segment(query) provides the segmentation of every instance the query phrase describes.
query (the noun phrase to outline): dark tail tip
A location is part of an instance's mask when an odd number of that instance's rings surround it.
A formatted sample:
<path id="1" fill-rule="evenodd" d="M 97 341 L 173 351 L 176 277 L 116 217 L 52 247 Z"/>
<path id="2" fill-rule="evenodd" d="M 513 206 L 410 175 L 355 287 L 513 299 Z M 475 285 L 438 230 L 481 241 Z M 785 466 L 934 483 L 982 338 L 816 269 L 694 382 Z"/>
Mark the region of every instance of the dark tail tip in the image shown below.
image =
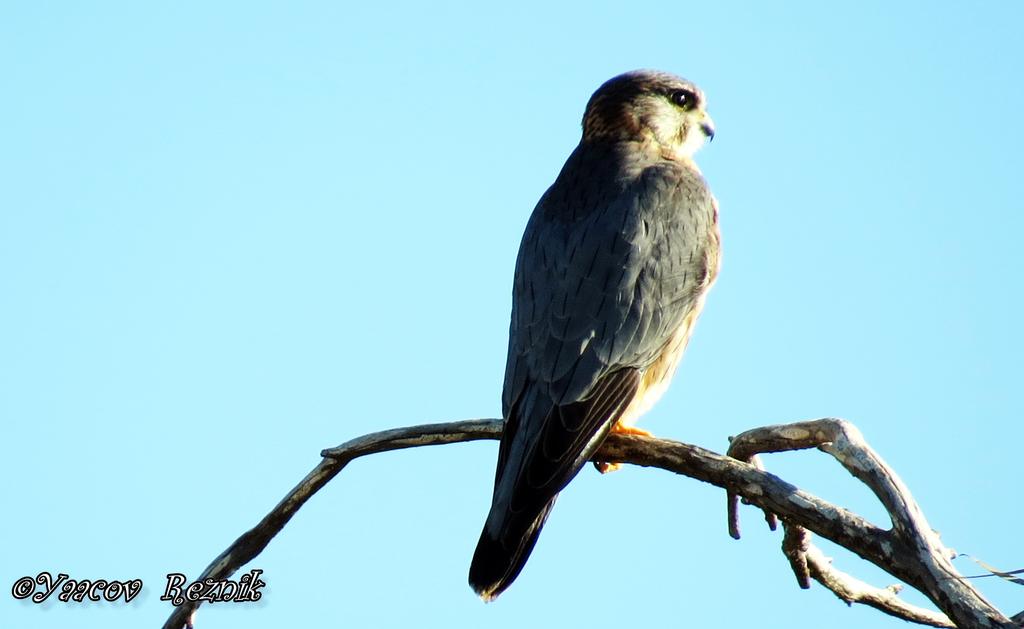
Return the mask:
<path id="1" fill-rule="evenodd" d="M 469 571 L 469 584 L 473 589 L 484 601 L 489 602 L 498 596 L 511 582 L 507 575 L 513 562 L 512 554 L 505 550 L 499 541 L 489 536 L 486 530 L 481 534 Z"/>
<path id="2" fill-rule="evenodd" d="M 478 595 L 486 602 L 492 601 L 508 588 L 517 577 L 528 559 L 550 510 L 554 503 L 553 498 L 529 525 L 521 532 L 510 531 L 506 533 L 507 539 L 512 540 L 512 544 L 505 544 L 499 539 L 490 534 L 486 524 L 479 540 L 469 571 L 469 584 Z"/>

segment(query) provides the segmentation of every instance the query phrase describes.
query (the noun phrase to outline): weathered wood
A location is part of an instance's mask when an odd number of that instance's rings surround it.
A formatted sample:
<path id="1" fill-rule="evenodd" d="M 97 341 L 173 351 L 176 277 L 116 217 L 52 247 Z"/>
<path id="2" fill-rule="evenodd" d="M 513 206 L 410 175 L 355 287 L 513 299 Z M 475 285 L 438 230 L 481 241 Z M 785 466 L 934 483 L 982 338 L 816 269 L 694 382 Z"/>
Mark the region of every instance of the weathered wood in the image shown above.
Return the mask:
<path id="1" fill-rule="evenodd" d="M 957 627 L 1014 627 L 1013 623 L 996 609 L 965 579 L 958 574 L 950 561 L 956 554 L 941 543 L 937 534 L 929 525 L 922 511 L 901 479 L 867 443 L 858 429 L 852 423 L 839 419 L 828 418 L 810 421 L 758 428 L 743 433 L 732 439 L 728 454 L 742 460 L 748 460 L 757 454 L 815 448 L 832 455 L 853 476 L 868 486 L 886 509 L 892 522 L 892 529 L 885 531 L 889 549 L 882 558 L 865 558 L 923 593 L 939 607 Z M 807 537 L 801 541 L 804 549 L 786 554 L 805 555 L 811 545 Z M 841 544 L 864 557 L 857 548 Z M 893 608 L 884 610 L 895 615 L 901 615 Z M 729 509 L 730 519 L 735 517 L 735 509 Z M 730 493 L 730 504 L 735 503 L 736 497 Z M 788 524 L 803 525 L 795 520 L 789 520 Z M 739 527 L 730 521 L 730 531 Z M 885 601 L 875 600 L 875 608 Z M 900 616 L 908 620 L 921 621 L 907 616 Z M 806 557 L 799 557 L 799 561 L 806 562 Z"/>
<path id="2" fill-rule="evenodd" d="M 770 514 L 781 518 L 787 528 L 785 550 L 803 586 L 813 577 L 846 601 L 870 605 L 905 620 L 942 627 L 1014 629 L 1018 627 L 981 597 L 953 568 L 946 553 L 903 484 L 866 444 L 851 423 L 829 419 L 751 430 L 733 440 L 728 457 L 689 444 L 643 436 L 611 434 L 594 456 L 594 460 L 661 468 L 725 488 L 730 496 L 730 529 L 739 535 L 735 505 L 740 497 Z M 324 459 L 253 528 L 238 538 L 206 568 L 200 578 L 225 579 L 260 553 L 297 511 L 314 494 L 355 458 L 379 452 L 415 447 L 501 438 L 502 420 L 484 419 L 406 427 L 369 434 L 321 452 Z M 748 462 L 759 452 L 790 450 L 817 446 L 835 456 L 854 476 L 868 484 L 893 516 L 893 530 L 880 529 L 856 514 L 809 494 Z M 836 570 L 809 541 L 808 530 L 839 544 L 926 594 L 945 615 L 900 602 L 892 589 L 885 591 L 866 585 Z M 164 625 L 165 629 L 190 628 L 199 602 L 189 602 L 175 609 Z"/>

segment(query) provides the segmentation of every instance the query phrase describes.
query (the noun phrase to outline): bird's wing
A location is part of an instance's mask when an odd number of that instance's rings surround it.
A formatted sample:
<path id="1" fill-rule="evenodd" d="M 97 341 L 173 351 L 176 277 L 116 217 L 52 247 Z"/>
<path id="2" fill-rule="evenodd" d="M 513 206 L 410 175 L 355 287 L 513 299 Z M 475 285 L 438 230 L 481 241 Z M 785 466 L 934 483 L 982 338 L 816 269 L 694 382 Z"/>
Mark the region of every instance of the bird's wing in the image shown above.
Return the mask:
<path id="1" fill-rule="evenodd" d="M 612 195 L 577 198 L 552 187 L 539 203 L 526 229 L 517 262 L 503 403 L 506 425 L 499 456 L 493 507 L 528 516 L 542 509 L 581 468 L 638 391 L 643 369 L 657 359 L 704 289 L 709 274 L 706 235 L 713 213 L 713 200 L 699 174 L 679 167 L 650 167 L 630 185 Z M 491 512 L 496 524 L 507 517 Z"/>
<path id="2" fill-rule="evenodd" d="M 692 313 L 713 272 L 717 243 L 710 240 L 714 217 L 713 200 L 698 172 L 679 166 L 652 166 L 627 186 L 571 166 L 573 158 L 533 212 L 521 244 L 513 290 L 513 307 L 503 399 L 504 429 L 500 447 L 491 509 L 471 564 L 470 583 L 486 600 L 498 595 L 513 581 L 525 563 L 558 493 L 583 466 L 640 390 L 643 370 L 657 360 L 681 325 Z M 576 181 L 589 174 L 591 187 Z"/>

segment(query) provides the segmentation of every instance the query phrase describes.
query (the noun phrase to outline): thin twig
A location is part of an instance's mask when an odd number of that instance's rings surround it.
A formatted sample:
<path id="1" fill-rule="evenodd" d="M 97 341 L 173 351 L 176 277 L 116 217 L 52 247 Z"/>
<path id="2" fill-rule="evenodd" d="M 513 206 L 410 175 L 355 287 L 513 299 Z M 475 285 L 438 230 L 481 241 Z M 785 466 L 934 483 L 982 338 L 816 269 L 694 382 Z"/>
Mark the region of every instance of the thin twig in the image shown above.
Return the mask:
<path id="1" fill-rule="evenodd" d="M 944 614 L 912 605 L 896 596 L 903 587 L 895 585 L 884 588 L 877 588 L 835 568 L 829 558 L 825 556 L 819 548 L 813 544 L 809 544 L 805 556 L 811 577 L 849 604 L 858 603 L 873 607 L 883 612 L 905 620 L 935 627 L 951 628 L 956 626 Z"/>
<path id="2" fill-rule="evenodd" d="M 500 439 L 502 420 L 484 419 L 437 424 L 427 424 L 372 433 L 351 440 L 337 447 L 322 452 L 323 459 L 255 526 L 237 539 L 204 570 L 198 580 L 209 578 L 217 580 L 228 578 L 239 568 L 257 556 L 282 529 L 303 504 L 336 475 L 351 461 L 361 456 L 380 452 L 421 446 L 463 442 L 485 439 Z M 186 601 L 183 605 L 176 607 L 164 625 L 165 629 L 191 628 L 194 615 L 202 601 Z"/>

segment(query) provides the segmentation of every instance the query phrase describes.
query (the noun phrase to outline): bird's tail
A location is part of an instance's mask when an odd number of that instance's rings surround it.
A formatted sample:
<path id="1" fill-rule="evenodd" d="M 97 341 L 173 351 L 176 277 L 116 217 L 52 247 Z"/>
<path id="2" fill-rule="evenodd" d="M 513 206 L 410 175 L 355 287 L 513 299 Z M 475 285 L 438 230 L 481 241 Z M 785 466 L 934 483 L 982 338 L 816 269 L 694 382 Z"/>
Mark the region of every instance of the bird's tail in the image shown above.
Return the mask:
<path id="1" fill-rule="evenodd" d="M 490 517 L 484 528 L 475 551 L 469 573 L 469 584 L 481 598 L 489 602 L 502 593 L 516 578 L 528 559 L 551 509 L 558 495 L 550 499 L 533 521 L 524 521 L 517 518 L 510 518 L 502 529 L 496 532 L 490 530 Z"/>

